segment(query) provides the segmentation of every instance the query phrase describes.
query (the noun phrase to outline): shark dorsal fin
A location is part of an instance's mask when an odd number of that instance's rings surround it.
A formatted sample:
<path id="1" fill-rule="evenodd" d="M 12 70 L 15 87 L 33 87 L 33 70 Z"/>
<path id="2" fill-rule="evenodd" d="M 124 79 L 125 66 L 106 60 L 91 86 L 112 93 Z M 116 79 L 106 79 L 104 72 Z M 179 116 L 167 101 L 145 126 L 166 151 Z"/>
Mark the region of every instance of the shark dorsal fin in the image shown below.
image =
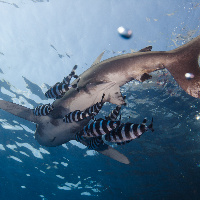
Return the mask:
<path id="1" fill-rule="evenodd" d="M 93 66 L 99 63 L 100 62 L 103 55 L 105 51 L 103 51 L 97 58 L 93 63 L 92 66 Z"/>

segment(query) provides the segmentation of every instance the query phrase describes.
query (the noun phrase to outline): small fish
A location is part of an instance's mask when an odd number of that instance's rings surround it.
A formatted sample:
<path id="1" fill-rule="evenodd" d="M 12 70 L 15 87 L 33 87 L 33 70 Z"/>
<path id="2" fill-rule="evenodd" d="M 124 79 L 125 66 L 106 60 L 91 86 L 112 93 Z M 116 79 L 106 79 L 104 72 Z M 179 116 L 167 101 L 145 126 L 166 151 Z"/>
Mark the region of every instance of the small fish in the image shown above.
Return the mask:
<path id="1" fill-rule="evenodd" d="M 66 77 L 65 76 L 63 80 L 60 84 L 60 82 L 57 83 L 48 90 L 45 94 L 46 97 L 49 98 L 59 99 L 60 98 L 71 88 L 72 88 L 72 87 L 77 89 L 78 91 L 78 81 L 79 83 L 80 78 L 77 82 L 77 84 L 72 85 L 71 87 L 70 82 L 72 78 L 72 77 L 77 78 L 79 77 L 75 74 L 75 70 L 77 69 L 77 65 L 75 65 L 72 70 L 70 74 Z"/>
<path id="2" fill-rule="evenodd" d="M 94 150 L 98 148 L 101 144 L 103 144 L 102 136 L 100 136 L 98 137 L 92 138 L 90 141 L 88 146 L 87 146 L 89 150 Z"/>
<path id="3" fill-rule="evenodd" d="M 85 119 L 90 116 L 89 114 L 84 112 L 85 111 L 76 110 L 75 111 L 68 113 L 70 114 L 65 115 L 64 119 L 63 117 L 63 122 L 68 123 L 77 122 L 82 120 Z"/>
<path id="4" fill-rule="evenodd" d="M 134 139 L 138 138 L 139 137 L 145 132 L 149 129 L 153 132 L 154 131 L 153 126 L 153 117 L 151 123 L 149 126 L 146 126 L 146 119 L 145 117 L 142 124 L 140 124 L 126 123 L 121 125 L 116 129 L 115 129 L 109 133 L 105 135 L 105 140 L 108 142 L 121 143 L 121 144 L 129 142 Z"/>
<path id="5" fill-rule="evenodd" d="M 116 143 L 118 145 L 122 145 L 126 144 L 139 137 L 145 132 L 149 129 L 153 132 L 154 131 L 153 126 L 153 117 L 151 123 L 147 128 L 146 123 L 146 117 L 141 124 L 126 123 L 119 126 L 118 128 L 114 129 L 105 135 L 98 136 L 91 139 L 88 146 L 88 149 L 93 150 L 97 149 L 100 145 L 101 144 L 105 143 L 110 142 Z"/>
<path id="6" fill-rule="evenodd" d="M 116 108 L 115 109 L 111 111 L 111 113 L 107 116 L 104 118 L 107 120 L 115 121 L 119 115 L 121 108 L 121 104 L 120 106 L 116 106 Z M 126 97 L 127 96 L 123 96 L 124 101 Z M 124 105 L 126 105 L 125 103 Z"/>
<path id="7" fill-rule="evenodd" d="M 98 102 L 92 106 L 86 109 L 85 112 L 86 113 L 90 116 L 92 116 L 93 114 L 93 116 L 97 115 L 103 106 L 104 103 L 103 100 L 105 96 L 105 94 L 103 94 L 101 101 L 102 102 Z"/>
<path id="8" fill-rule="evenodd" d="M 103 143 L 102 136 L 99 136 L 92 138 L 89 143 L 88 148 L 90 150 L 94 150 L 99 147 L 100 144 Z M 113 110 L 111 112 L 106 118 L 105 116 L 105 119 L 111 121 L 115 121 L 117 118 L 121 109 L 121 105 L 119 106 L 118 106 Z M 75 135 L 76 141 L 80 142 L 86 139 L 84 136 L 79 133 L 78 133 Z M 126 97 L 127 96 L 122 97 L 125 99 Z"/>
<path id="9" fill-rule="evenodd" d="M 107 120 L 115 121 L 119 115 L 120 109 L 121 111 L 121 106 L 118 106 L 113 110 L 112 111 L 108 116 L 105 117 L 106 121 Z"/>
<path id="10" fill-rule="evenodd" d="M 64 77 L 63 82 L 64 83 L 68 85 L 69 85 L 72 77 L 77 78 L 78 78 L 78 75 L 75 74 L 75 70 L 77 69 L 77 65 L 75 65 L 72 70 L 70 74 L 66 77 Z"/>
<path id="11" fill-rule="evenodd" d="M 53 106 L 49 104 L 43 104 L 45 105 L 40 105 L 35 108 L 34 109 L 33 111 L 34 115 L 39 116 L 43 116 L 47 115 L 53 110 Z"/>
<path id="12" fill-rule="evenodd" d="M 76 133 L 75 135 L 75 139 L 77 142 L 81 142 L 82 141 L 85 139 L 80 133 Z"/>
<path id="13" fill-rule="evenodd" d="M 64 122 L 67 123 L 77 122 L 87 118 L 89 117 L 93 117 L 98 114 L 102 107 L 104 103 L 103 104 L 103 99 L 105 95 L 106 94 L 103 94 L 101 102 L 98 102 L 92 106 L 88 108 L 84 111 L 76 110 L 66 115 L 65 116 L 63 119 Z"/>
<path id="14" fill-rule="evenodd" d="M 113 121 L 101 119 L 100 119 L 98 120 L 97 120 L 85 126 L 81 132 L 80 131 L 80 135 L 83 135 L 83 137 L 97 137 L 103 135 L 108 134 L 113 130 L 117 128 L 121 123 L 120 121 Z"/>
<path id="15" fill-rule="evenodd" d="M 57 83 L 46 92 L 45 95 L 48 98 L 52 98 L 57 99 L 62 98 L 67 91 L 71 88 L 75 88 L 79 93 L 78 83 L 80 80 L 80 78 L 79 78 L 76 84 L 72 85 L 68 85 L 63 83 L 58 83 L 60 82 Z"/>
<path id="16" fill-rule="evenodd" d="M 64 95 L 66 91 L 68 91 L 71 87 L 65 84 L 61 83 L 57 82 L 59 83 L 57 83 L 46 92 L 45 95 L 47 98 L 53 98 L 57 99 L 63 96 Z"/>

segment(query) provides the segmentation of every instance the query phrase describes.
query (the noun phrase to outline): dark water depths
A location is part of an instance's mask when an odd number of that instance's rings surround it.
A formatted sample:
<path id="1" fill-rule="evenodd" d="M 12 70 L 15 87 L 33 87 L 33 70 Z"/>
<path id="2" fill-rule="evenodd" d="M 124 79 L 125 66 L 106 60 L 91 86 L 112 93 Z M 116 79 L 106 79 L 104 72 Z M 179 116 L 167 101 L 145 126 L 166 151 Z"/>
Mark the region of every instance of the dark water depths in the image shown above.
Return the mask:
<path id="1" fill-rule="evenodd" d="M 0 111 L 1 119 L 1 157 L 0 176 L 1 180 L 0 185 L 2 199 L 44 199 L 86 199 L 90 198 L 125 199 L 198 199 L 199 195 L 200 177 L 200 160 L 199 156 L 200 148 L 199 143 L 200 141 L 199 122 L 196 118 L 198 111 L 199 100 L 193 98 L 186 94 L 179 87 L 178 90 L 176 84 L 167 74 L 167 83 L 165 87 L 161 86 L 155 87 L 158 83 L 154 82 L 139 84 L 136 82 L 132 82 L 122 88 L 122 92 L 127 96 L 127 106 L 122 108 L 122 120 L 125 122 L 129 121 L 139 123 L 146 117 L 150 120 L 153 115 L 155 132 L 147 132 L 139 138 L 125 145 L 119 146 L 115 148 L 126 155 L 131 160 L 131 165 L 124 165 L 101 155 L 81 148 L 69 143 L 64 146 L 51 148 L 41 147 L 34 139 L 33 134 L 35 125 L 13 116 L 3 111 Z M 106 104 L 98 117 L 106 115 L 113 106 Z M 1 93 L 1 97 L 11 102 L 11 99 Z M 168 90 L 172 91 L 176 91 L 176 95 L 170 96 Z M 9 86 L 4 83 L 4 87 L 10 92 Z M 158 78 L 157 73 L 154 80 Z"/>

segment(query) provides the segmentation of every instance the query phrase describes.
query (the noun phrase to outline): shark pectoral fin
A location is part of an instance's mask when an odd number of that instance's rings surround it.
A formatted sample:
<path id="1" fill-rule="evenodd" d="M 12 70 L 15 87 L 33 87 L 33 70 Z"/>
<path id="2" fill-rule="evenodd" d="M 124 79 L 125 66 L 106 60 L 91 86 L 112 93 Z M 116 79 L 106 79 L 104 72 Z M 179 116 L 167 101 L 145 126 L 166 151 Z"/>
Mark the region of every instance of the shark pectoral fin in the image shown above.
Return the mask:
<path id="1" fill-rule="evenodd" d="M 126 104 L 122 95 L 120 91 L 120 89 L 118 85 L 113 86 L 110 90 L 109 88 L 108 100 L 110 103 L 118 105 L 124 105 Z"/>
<path id="2" fill-rule="evenodd" d="M 96 149 L 95 150 L 100 153 L 113 159 L 119 162 L 126 164 L 130 164 L 130 162 L 128 158 L 124 155 L 119 152 L 115 149 L 108 145 L 104 143 L 105 144 L 100 144 L 100 146 Z"/>
<path id="3" fill-rule="evenodd" d="M 1 109 L 10 113 L 14 115 L 27 120 L 32 122 L 37 123 L 41 120 L 42 117 L 46 117 L 44 116 L 36 116 L 33 114 L 33 110 L 17 104 L 9 102 L 4 100 L 0 100 L 0 109 Z"/>
<path id="4" fill-rule="evenodd" d="M 97 58 L 93 63 L 92 66 L 93 66 L 99 63 L 100 62 L 103 55 L 105 51 L 103 51 Z"/>
<path id="5" fill-rule="evenodd" d="M 115 149 L 108 145 L 104 143 L 102 143 L 94 150 L 96 151 L 115 160 L 122 163 L 126 164 L 130 164 L 130 162 L 128 158 L 124 155 L 119 152 Z M 85 140 L 81 139 L 82 140 L 77 140 L 86 146 L 88 146 L 90 140 L 84 139 Z"/>

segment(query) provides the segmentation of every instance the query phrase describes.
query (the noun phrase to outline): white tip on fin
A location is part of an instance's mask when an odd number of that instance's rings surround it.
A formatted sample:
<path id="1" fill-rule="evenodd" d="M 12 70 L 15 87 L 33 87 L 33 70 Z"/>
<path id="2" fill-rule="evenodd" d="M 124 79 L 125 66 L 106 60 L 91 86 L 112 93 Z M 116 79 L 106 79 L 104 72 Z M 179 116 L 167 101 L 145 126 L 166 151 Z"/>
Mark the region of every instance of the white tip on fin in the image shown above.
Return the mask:
<path id="1" fill-rule="evenodd" d="M 130 164 L 130 162 L 128 158 L 124 155 L 115 149 L 108 145 L 104 143 L 105 144 L 102 144 L 95 150 L 102 154 L 111 158 L 119 162 L 126 164 Z"/>
<path id="2" fill-rule="evenodd" d="M 130 162 L 128 158 L 124 155 L 115 149 L 108 145 L 104 143 L 103 144 L 99 144 L 101 145 L 96 149 L 95 150 L 100 153 L 113 159 L 121 163 L 128 164 L 130 164 Z M 81 143 L 87 146 L 89 145 L 89 142 L 86 140 L 82 140 Z"/>

